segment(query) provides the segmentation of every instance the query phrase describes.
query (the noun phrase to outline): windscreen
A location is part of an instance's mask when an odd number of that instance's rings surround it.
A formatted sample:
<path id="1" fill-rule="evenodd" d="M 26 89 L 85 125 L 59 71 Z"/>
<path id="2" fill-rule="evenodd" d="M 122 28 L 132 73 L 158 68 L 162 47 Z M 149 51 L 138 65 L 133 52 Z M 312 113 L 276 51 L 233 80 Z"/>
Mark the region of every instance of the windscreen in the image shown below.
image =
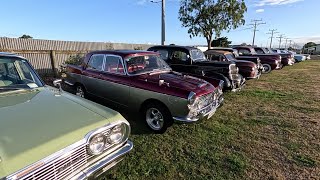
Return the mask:
<path id="1" fill-rule="evenodd" d="M 141 56 L 137 56 L 131 57 L 126 60 L 126 65 L 128 74 L 134 75 L 137 74 L 151 73 L 157 71 L 164 71 L 171 70 L 170 68 L 165 61 L 164 61 L 157 55 L 145 55 Z"/>
<path id="2" fill-rule="evenodd" d="M 2 89 L 19 88 L 34 88 L 43 86 L 42 82 L 40 80 L 28 63 L 26 60 L 14 57 L 0 57 L 0 88 Z"/>

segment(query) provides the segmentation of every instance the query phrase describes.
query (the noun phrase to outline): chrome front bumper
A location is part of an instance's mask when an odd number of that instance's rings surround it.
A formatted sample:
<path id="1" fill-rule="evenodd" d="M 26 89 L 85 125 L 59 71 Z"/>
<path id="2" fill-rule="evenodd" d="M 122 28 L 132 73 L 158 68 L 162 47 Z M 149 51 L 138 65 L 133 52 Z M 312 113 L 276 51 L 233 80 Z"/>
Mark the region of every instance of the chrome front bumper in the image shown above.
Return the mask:
<path id="1" fill-rule="evenodd" d="M 213 102 L 207 106 L 198 111 L 198 116 L 191 118 L 187 116 L 185 117 L 175 117 L 174 115 L 173 119 L 177 122 L 186 123 L 191 123 L 196 122 L 202 119 L 209 119 L 216 111 L 219 107 L 223 105 L 223 103 L 224 99 L 222 89 L 220 92 L 220 89 L 217 93 L 217 99 Z"/>
<path id="2" fill-rule="evenodd" d="M 98 161 L 90 165 L 78 174 L 71 178 L 71 179 L 75 180 L 94 179 L 95 179 L 102 174 L 111 168 L 115 165 L 122 160 L 123 156 L 131 151 L 133 147 L 133 143 L 131 141 L 127 141 L 127 143 L 109 155 L 108 155 L 104 157 Z"/>
<path id="3" fill-rule="evenodd" d="M 244 78 L 239 78 L 236 80 L 232 80 L 232 87 L 231 91 L 233 92 L 240 91 L 245 85 L 246 79 Z"/>

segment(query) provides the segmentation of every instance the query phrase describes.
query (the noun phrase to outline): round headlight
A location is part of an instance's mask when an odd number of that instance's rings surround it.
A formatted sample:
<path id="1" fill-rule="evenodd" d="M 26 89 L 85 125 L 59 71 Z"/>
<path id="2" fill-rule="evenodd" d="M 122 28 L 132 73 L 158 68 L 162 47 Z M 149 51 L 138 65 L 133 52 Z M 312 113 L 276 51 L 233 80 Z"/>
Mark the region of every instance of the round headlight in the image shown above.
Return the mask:
<path id="1" fill-rule="evenodd" d="M 122 125 L 117 125 L 112 128 L 110 132 L 110 135 L 108 137 L 108 142 L 111 144 L 117 144 L 121 142 L 122 141 L 125 134 L 125 128 L 124 124 L 120 124 Z"/>
<path id="2" fill-rule="evenodd" d="M 96 155 L 101 154 L 104 150 L 106 142 L 105 136 L 104 136 L 101 134 L 97 134 L 95 135 L 90 138 L 88 147 L 89 151 L 91 154 Z"/>

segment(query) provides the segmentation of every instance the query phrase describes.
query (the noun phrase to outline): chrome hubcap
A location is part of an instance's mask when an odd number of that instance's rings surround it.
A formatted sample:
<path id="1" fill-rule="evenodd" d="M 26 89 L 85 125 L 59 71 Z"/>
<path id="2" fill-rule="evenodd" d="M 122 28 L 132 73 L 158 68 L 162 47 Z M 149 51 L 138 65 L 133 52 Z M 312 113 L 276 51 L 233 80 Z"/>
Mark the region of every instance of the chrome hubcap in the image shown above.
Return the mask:
<path id="1" fill-rule="evenodd" d="M 84 92 L 81 86 L 78 86 L 76 90 L 76 95 L 80 97 L 84 98 Z"/>
<path id="2" fill-rule="evenodd" d="M 263 65 L 263 72 L 269 72 L 270 71 L 270 67 L 267 65 Z"/>
<path id="3" fill-rule="evenodd" d="M 163 127 L 164 123 L 163 115 L 162 114 L 158 109 L 154 108 L 149 108 L 146 112 L 146 120 L 148 125 L 154 130 L 159 130 Z"/>

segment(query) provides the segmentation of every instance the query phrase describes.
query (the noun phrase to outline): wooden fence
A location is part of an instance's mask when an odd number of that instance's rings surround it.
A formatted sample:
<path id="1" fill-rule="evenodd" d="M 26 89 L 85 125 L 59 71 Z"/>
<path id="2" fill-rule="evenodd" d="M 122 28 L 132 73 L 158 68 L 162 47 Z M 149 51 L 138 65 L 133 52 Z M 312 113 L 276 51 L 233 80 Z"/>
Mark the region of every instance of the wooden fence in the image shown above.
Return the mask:
<path id="1" fill-rule="evenodd" d="M 70 57 L 78 54 L 83 55 L 90 51 L 98 50 L 117 49 L 146 49 L 152 45 L 144 44 L 134 44 L 116 43 L 94 42 L 86 42 L 68 41 L 46 40 L 34 39 L 30 39 L 10 38 L 0 37 L 0 52 L 8 52 L 15 53 L 24 57 L 28 59 L 29 61 L 38 72 L 41 76 L 50 76 L 55 75 L 61 65 Z"/>

